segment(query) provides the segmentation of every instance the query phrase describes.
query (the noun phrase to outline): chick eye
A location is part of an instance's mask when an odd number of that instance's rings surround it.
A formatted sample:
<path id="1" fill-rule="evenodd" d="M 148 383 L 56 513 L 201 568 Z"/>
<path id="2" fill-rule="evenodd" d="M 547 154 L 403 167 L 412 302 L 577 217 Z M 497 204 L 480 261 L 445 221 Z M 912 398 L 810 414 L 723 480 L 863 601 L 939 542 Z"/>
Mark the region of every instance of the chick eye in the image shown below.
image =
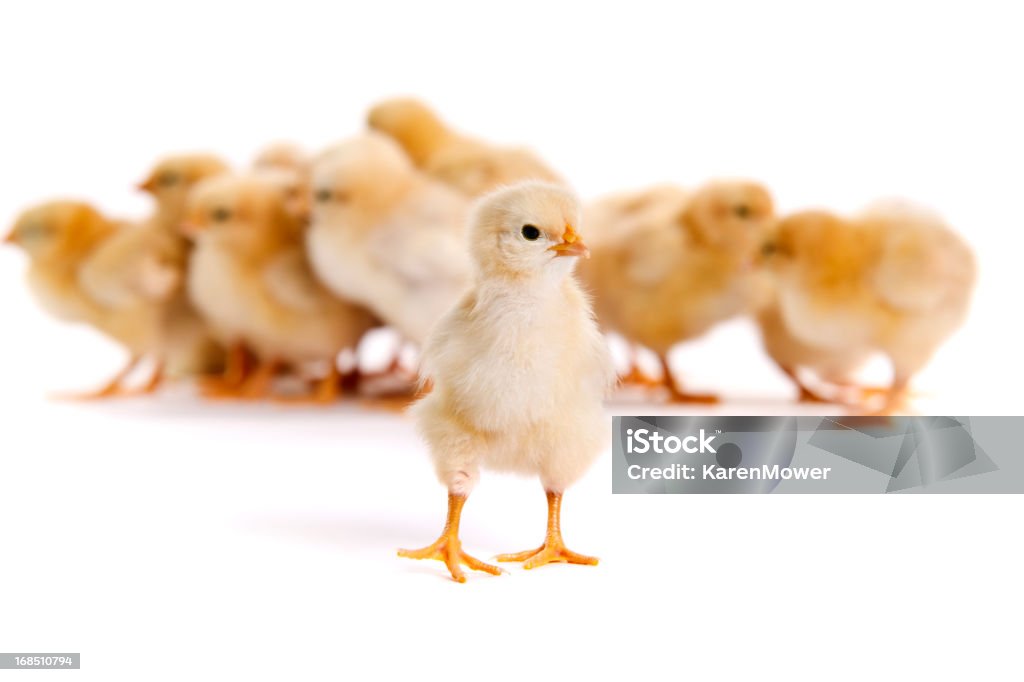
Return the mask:
<path id="1" fill-rule="evenodd" d="M 315 202 L 323 203 L 327 202 L 331 200 L 332 194 L 329 189 L 317 189 L 314 195 Z"/>
<path id="2" fill-rule="evenodd" d="M 170 187 L 178 183 L 180 177 L 175 173 L 165 173 L 159 177 L 158 181 L 161 186 L 166 187 Z"/>
<path id="3" fill-rule="evenodd" d="M 48 237 L 53 231 L 48 223 L 32 223 L 23 227 L 22 233 L 25 238 L 33 240 L 42 239 Z"/>
<path id="4" fill-rule="evenodd" d="M 229 220 L 231 216 L 231 212 L 225 208 L 221 207 L 213 210 L 211 214 L 212 220 L 216 222 L 225 222 Z"/>
<path id="5" fill-rule="evenodd" d="M 529 224 L 522 226 L 521 232 L 522 236 L 529 241 L 535 241 L 541 236 L 541 231 L 535 226 Z"/>
<path id="6" fill-rule="evenodd" d="M 761 251 L 763 256 L 771 256 L 776 253 L 778 249 L 777 245 L 773 242 L 767 242 L 762 245 Z"/>
<path id="7" fill-rule="evenodd" d="M 749 205 L 743 204 L 739 204 L 734 207 L 734 212 L 736 216 L 742 219 L 745 219 L 751 216 L 752 211 Z"/>

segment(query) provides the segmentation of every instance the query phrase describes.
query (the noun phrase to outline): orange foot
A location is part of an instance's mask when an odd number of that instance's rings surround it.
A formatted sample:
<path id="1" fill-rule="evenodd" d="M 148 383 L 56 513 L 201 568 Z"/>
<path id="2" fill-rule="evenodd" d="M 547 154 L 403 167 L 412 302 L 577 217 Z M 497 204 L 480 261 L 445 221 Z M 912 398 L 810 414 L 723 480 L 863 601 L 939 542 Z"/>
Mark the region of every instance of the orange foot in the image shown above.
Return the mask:
<path id="1" fill-rule="evenodd" d="M 474 570 L 482 571 L 494 575 L 499 575 L 503 573 L 502 569 L 479 560 L 463 552 L 458 535 L 461 513 L 466 497 L 449 493 L 448 500 L 448 513 L 446 523 L 439 539 L 427 547 L 416 550 L 399 549 L 397 554 L 401 557 L 416 559 L 432 559 L 444 561 L 454 581 L 463 583 L 467 580 L 461 568 L 463 564 Z"/>
<path id="2" fill-rule="evenodd" d="M 598 565 L 598 559 L 571 551 L 565 546 L 560 529 L 560 512 L 562 493 L 547 490 L 546 494 L 548 505 L 548 523 L 545 541 L 543 545 L 537 549 L 516 553 L 498 555 L 497 562 L 523 562 L 524 569 L 530 569 L 552 563 L 565 563 L 585 565 Z"/>
<path id="3" fill-rule="evenodd" d="M 523 568 L 527 570 L 552 563 L 565 563 L 585 565 L 598 565 L 598 558 L 584 555 L 574 552 L 567 548 L 559 537 L 558 539 L 549 539 L 540 548 L 517 553 L 497 555 L 497 562 L 523 562 Z"/>
<path id="4" fill-rule="evenodd" d="M 124 381 L 138 364 L 139 358 L 133 357 L 123 369 L 103 387 L 92 391 L 77 393 L 67 393 L 57 394 L 53 397 L 58 400 L 81 401 L 90 401 L 110 398 L 139 396 L 153 394 L 162 385 L 164 377 L 163 364 L 158 361 L 151 376 L 143 385 L 135 387 L 125 387 Z"/>
<path id="5" fill-rule="evenodd" d="M 720 398 L 713 394 L 692 393 L 681 390 L 674 386 L 669 386 L 669 390 L 670 402 L 681 403 L 716 404 L 720 402 Z"/>
<path id="6" fill-rule="evenodd" d="M 802 384 L 798 384 L 799 394 L 798 398 L 799 402 L 808 403 L 822 403 L 827 404 L 832 402 L 831 400 L 813 391 Z"/>
<path id="7" fill-rule="evenodd" d="M 625 385 L 632 385 L 641 386 L 647 388 L 656 388 L 663 385 L 664 381 L 660 378 L 654 378 L 649 376 L 635 366 L 629 372 L 621 377 L 621 383 Z"/>
<path id="8" fill-rule="evenodd" d="M 462 551 L 460 541 L 456 536 L 446 534 L 427 547 L 416 550 L 399 549 L 397 554 L 401 557 L 415 559 L 433 559 L 443 561 L 448 568 L 453 579 L 458 582 L 463 583 L 467 580 L 459 564 L 463 564 L 474 570 L 482 571 L 494 575 L 500 575 L 503 571 L 498 567 L 481 561 Z"/>

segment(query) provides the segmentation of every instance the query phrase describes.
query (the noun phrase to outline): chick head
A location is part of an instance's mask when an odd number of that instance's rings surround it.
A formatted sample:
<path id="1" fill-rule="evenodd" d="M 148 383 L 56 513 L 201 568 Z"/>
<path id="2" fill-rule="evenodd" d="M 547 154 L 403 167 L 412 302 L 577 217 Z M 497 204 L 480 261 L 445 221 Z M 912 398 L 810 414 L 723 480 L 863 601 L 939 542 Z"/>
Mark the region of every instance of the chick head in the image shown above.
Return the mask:
<path id="1" fill-rule="evenodd" d="M 326 221 L 333 223 L 344 220 L 354 213 L 372 214 L 384 210 L 401 197 L 416 177 L 416 172 L 408 156 L 390 138 L 374 133 L 366 133 L 331 148 L 320 157 L 313 167 L 312 182 L 313 203 L 312 216 L 314 222 Z"/>
<path id="2" fill-rule="evenodd" d="M 826 260 L 843 229 L 843 221 L 834 215 L 824 211 L 805 211 L 790 215 L 780 220 L 773 230 L 767 233 L 760 250 L 760 261 L 774 271 L 781 274 L 792 272 L 801 265 Z"/>
<path id="3" fill-rule="evenodd" d="M 262 243 L 269 238 L 290 236 L 295 230 L 295 218 L 288 212 L 286 188 L 277 178 L 262 173 L 246 175 L 223 174 L 201 181 L 188 196 L 182 232 L 196 238 L 209 234 L 239 245 Z"/>
<path id="4" fill-rule="evenodd" d="M 483 197 L 477 204 L 470 221 L 470 250 L 481 275 L 519 278 L 536 276 L 558 278 L 570 273 L 580 256 L 589 257 L 589 252 L 577 231 L 581 212 L 579 200 L 562 186 L 539 181 L 528 181 L 498 190 Z"/>
<path id="5" fill-rule="evenodd" d="M 207 178 L 226 172 L 229 168 L 223 161 L 213 155 L 200 153 L 172 155 L 159 161 L 143 181 L 138 184 L 138 189 L 153 195 L 160 210 L 166 213 L 168 221 L 174 224 L 178 223 L 190 189 L 199 182 Z"/>
<path id="6" fill-rule="evenodd" d="M 263 148 L 257 155 L 253 161 L 253 168 L 262 170 L 267 169 L 282 169 L 303 172 L 307 162 L 307 157 L 303 149 L 293 143 L 285 142 L 277 142 Z"/>
<path id="7" fill-rule="evenodd" d="M 110 224 L 98 211 L 86 203 L 74 201 L 51 201 L 28 209 L 19 216 L 4 242 L 22 248 L 34 261 L 64 255 L 71 257 L 82 254 L 94 245 L 96 236 L 102 233 Z"/>
<path id="8" fill-rule="evenodd" d="M 742 181 L 721 181 L 706 185 L 695 192 L 678 218 L 682 225 L 697 244 L 715 249 L 729 249 L 742 259 L 752 258 L 775 222 L 774 203 L 767 189 L 757 183 Z"/>
<path id="9" fill-rule="evenodd" d="M 417 164 L 423 164 L 438 142 L 447 136 L 447 128 L 437 115 L 425 104 L 413 98 L 394 98 L 380 103 L 373 107 L 368 114 L 367 119 L 368 126 L 397 140 Z"/>

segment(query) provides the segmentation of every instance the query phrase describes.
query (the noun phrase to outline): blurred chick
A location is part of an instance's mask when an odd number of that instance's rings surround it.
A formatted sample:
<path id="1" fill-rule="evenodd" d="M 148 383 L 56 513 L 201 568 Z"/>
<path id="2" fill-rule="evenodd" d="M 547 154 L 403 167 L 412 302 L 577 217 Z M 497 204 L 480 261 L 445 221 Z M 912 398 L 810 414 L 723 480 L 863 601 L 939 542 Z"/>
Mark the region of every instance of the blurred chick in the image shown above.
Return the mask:
<path id="1" fill-rule="evenodd" d="M 312 157 L 297 145 L 285 142 L 277 142 L 264 147 L 257 155 L 253 162 L 252 167 L 255 172 L 281 173 L 281 177 L 290 177 L 291 181 L 286 187 L 289 211 L 304 221 L 308 221 L 310 208 L 310 181 Z"/>
<path id="2" fill-rule="evenodd" d="M 795 379 L 797 367 L 805 367 L 818 373 L 824 380 L 844 384 L 863 359 L 876 352 L 886 355 L 893 365 L 893 381 L 883 408 L 887 412 L 904 409 L 908 383 L 965 319 L 976 278 L 977 266 L 972 250 L 936 214 L 905 203 L 887 202 L 873 206 L 849 220 L 821 211 L 802 212 L 785 218 L 764 247 L 764 258 L 775 276 L 777 291 L 773 306 L 760 316 L 767 350 L 785 372 Z"/>
<path id="3" fill-rule="evenodd" d="M 252 167 L 257 170 L 266 169 L 282 169 L 295 171 L 301 173 L 305 171 L 308 167 L 310 159 L 306 152 L 300 147 L 292 143 L 284 142 L 277 142 L 264 147 L 257 155 L 253 161 Z"/>
<path id="4" fill-rule="evenodd" d="M 226 172 L 230 169 L 225 162 L 212 154 L 202 153 L 184 153 L 165 157 L 157 163 L 143 181 L 136 186 L 151 195 L 156 203 L 156 210 L 149 222 L 171 234 L 180 234 L 179 229 L 183 219 L 186 201 L 189 193 L 196 184 L 206 178 Z"/>
<path id="5" fill-rule="evenodd" d="M 328 369 L 311 398 L 318 402 L 328 402 L 336 396 L 339 380 L 336 359 L 341 350 L 353 348 L 374 320 L 365 309 L 334 298 L 313 276 L 303 249 L 304 224 L 288 211 L 286 185 L 272 174 L 264 172 L 245 175 L 222 175 L 206 180 L 195 188 L 187 204 L 185 229 L 195 236 L 196 245 L 188 275 L 188 290 L 192 300 L 222 344 L 232 346 L 243 344 L 255 353 L 258 367 L 234 390 L 228 385 L 223 390 L 234 397 L 255 398 L 268 394 L 274 377 L 281 366 L 300 367 L 313 362 L 325 363 Z"/>
<path id="6" fill-rule="evenodd" d="M 161 308 L 157 302 L 164 301 L 176 282 L 158 263 L 153 270 L 142 268 L 137 271 L 138 280 L 131 283 L 132 294 L 123 296 L 96 283 L 90 273 L 97 266 L 92 262 L 108 244 L 136 228 L 106 218 L 90 205 L 75 201 L 53 201 L 33 207 L 21 214 L 4 242 L 24 249 L 30 260 L 28 279 L 31 290 L 44 309 L 59 319 L 89 324 L 126 347 L 130 355 L 128 364 L 103 387 L 94 392 L 77 396 L 83 398 L 99 398 L 132 393 L 122 383 L 147 353 L 161 354 Z M 160 378 L 158 371 L 142 390 L 151 391 Z"/>
<path id="7" fill-rule="evenodd" d="M 313 168 L 314 203 L 307 245 L 309 257 L 316 275 L 338 296 L 364 305 L 410 340 L 421 346 L 432 326 L 454 304 L 467 285 L 472 274 L 464 234 L 468 202 L 462 196 L 419 173 L 399 147 L 387 137 L 370 132 L 336 146 L 323 155 Z"/>
<path id="8" fill-rule="evenodd" d="M 477 197 L 501 185 L 532 179 L 561 182 L 561 178 L 533 153 L 526 149 L 502 147 L 464 136 L 450 129 L 433 111 L 420 101 L 409 98 L 397 98 L 382 102 L 371 109 L 368 115 L 368 125 L 372 129 L 388 135 L 397 141 L 424 172 L 473 198 Z"/>
<path id="9" fill-rule="evenodd" d="M 653 350 L 662 361 L 663 379 L 676 401 L 714 402 L 715 396 L 686 393 L 676 385 L 666 355 L 676 343 L 700 336 L 721 321 L 748 312 L 760 305 L 767 292 L 765 276 L 751 267 L 774 220 L 773 200 L 767 190 L 757 183 L 738 181 L 712 182 L 690 194 L 674 186 L 658 186 L 651 189 L 608 197 L 591 204 L 586 212 L 594 257 L 580 266 L 581 279 L 594 296 L 597 315 L 601 325 Z"/>
<path id="10" fill-rule="evenodd" d="M 560 530 L 560 509 L 563 491 L 584 474 L 604 444 L 607 425 L 601 401 L 615 379 L 607 348 L 594 320 L 587 299 L 572 274 L 577 258 L 588 253 L 578 234 L 580 208 L 575 197 L 557 185 L 530 181 L 491 194 L 479 204 L 470 224 L 471 249 L 476 270 L 474 286 L 435 328 L 423 352 L 423 378 L 433 383 L 433 390 L 413 407 L 419 429 L 426 439 L 440 480 L 448 488 L 448 517 L 440 539 L 422 550 L 399 550 L 400 557 L 444 560 L 454 580 L 465 582 L 460 564 L 497 575 L 499 569 L 462 552 L 458 532 L 462 507 L 478 478 L 480 466 L 538 476 L 549 499 L 546 541 L 537 549 L 497 557 L 499 561 L 523 561 L 527 569 L 553 562 L 596 564 L 597 560 L 566 549 Z"/>

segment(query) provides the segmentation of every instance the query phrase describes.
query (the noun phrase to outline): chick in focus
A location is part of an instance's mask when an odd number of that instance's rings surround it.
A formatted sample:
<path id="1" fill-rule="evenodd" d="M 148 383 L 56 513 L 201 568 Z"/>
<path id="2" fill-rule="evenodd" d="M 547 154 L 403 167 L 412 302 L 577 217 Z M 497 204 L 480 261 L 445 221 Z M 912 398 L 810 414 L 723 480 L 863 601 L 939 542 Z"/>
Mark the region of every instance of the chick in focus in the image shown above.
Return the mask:
<path id="1" fill-rule="evenodd" d="M 773 303 L 759 317 L 766 350 L 804 392 L 810 392 L 797 377 L 797 369 L 807 368 L 827 382 L 845 386 L 864 359 L 877 352 L 885 355 L 893 366 L 893 380 L 883 407 L 888 412 L 904 409 L 908 383 L 965 319 L 978 270 L 972 250 L 936 215 L 913 205 L 886 201 L 850 219 L 819 211 L 800 212 L 782 220 L 773 236 L 764 244 L 764 259 L 774 275 L 776 290 Z"/>
<path id="2" fill-rule="evenodd" d="M 581 211 L 575 197 L 557 185 L 529 182 L 494 192 L 480 202 L 470 222 L 470 247 L 476 271 L 473 286 L 436 327 L 423 350 L 422 376 L 433 383 L 433 391 L 413 406 L 418 427 L 428 444 L 439 479 L 448 488 L 448 517 L 440 539 L 422 550 L 399 550 L 400 557 L 444 560 L 454 580 L 465 582 L 460 564 L 496 575 L 501 570 L 462 552 L 458 531 L 462 508 L 483 467 L 538 476 L 548 499 L 548 524 L 544 543 L 537 549 L 499 556 L 498 561 L 522 561 L 527 569 L 553 562 L 596 564 L 598 560 L 567 550 L 560 531 L 560 510 L 563 492 L 587 470 L 603 446 L 608 426 L 601 403 L 615 378 L 607 348 L 591 313 L 589 302 L 572 274 L 577 259 L 588 253 L 577 231 Z"/>
<path id="3" fill-rule="evenodd" d="M 117 296 L 106 287 L 98 286 L 90 274 L 98 267 L 92 262 L 105 247 L 137 228 L 111 220 L 86 203 L 74 201 L 51 201 L 26 210 L 16 221 L 4 242 L 21 248 L 29 258 L 28 282 L 35 297 L 47 312 L 65 321 L 89 324 L 125 347 L 130 357 L 125 367 L 99 390 L 75 397 L 98 398 L 133 393 L 123 384 L 145 355 L 161 349 L 161 304 L 175 284 L 173 273 L 157 264 L 154 270 L 140 269 L 137 281 L 132 282 L 131 295 Z M 158 372 L 142 389 L 148 393 L 158 381 Z"/>
<path id="4" fill-rule="evenodd" d="M 409 98 L 396 98 L 379 103 L 368 113 L 368 124 L 371 129 L 385 134 L 397 141 L 420 169 L 471 198 L 475 198 L 499 186 L 530 179 L 561 182 L 561 178 L 538 157 L 527 149 L 496 146 L 483 141 L 464 136 L 451 129 L 428 107 L 420 101 Z"/>
<path id="5" fill-rule="evenodd" d="M 471 269 L 464 236 L 467 199 L 418 172 L 403 151 L 387 137 L 370 132 L 336 146 L 323 155 L 313 168 L 314 207 L 307 242 L 309 258 L 318 277 L 339 297 L 362 304 L 412 342 L 422 345 L 434 323 L 455 303 L 470 281 Z"/>
<path id="6" fill-rule="evenodd" d="M 587 222 L 594 256 L 580 267 L 581 280 L 594 295 L 596 312 L 603 327 L 653 350 L 661 360 L 664 380 L 676 401 L 714 402 L 714 396 L 684 392 L 675 382 L 667 358 L 669 350 L 677 343 L 698 337 L 723 320 L 752 311 L 761 304 L 767 292 L 765 276 L 752 266 L 774 220 L 773 200 L 767 190 L 755 182 L 723 181 L 706 185 L 692 193 L 673 186 L 660 186 L 601 199 L 587 208 Z"/>
<path id="7" fill-rule="evenodd" d="M 283 367 L 300 368 L 311 363 L 324 363 L 327 368 L 312 397 L 317 402 L 328 402 L 336 396 L 339 380 L 336 358 L 341 350 L 353 348 L 374 320 L 364 308 L 336 299 L 314 278 L 303 249 L 304 223 L 287 209 L 287 183 L 270 172 L 243 175 L 223 175 L 208 179 L 196 187 L 188 201 L 185 229 L 195 236 L 196 245 L 188 275 L 188 291 L 195 305 L 223 345 L 248 347 L 256 356 L 257 366 L 234 391 L 230 385 L 223 387 L 229 396 L 252 399 L 266 395 L 278 370 Z"/>

